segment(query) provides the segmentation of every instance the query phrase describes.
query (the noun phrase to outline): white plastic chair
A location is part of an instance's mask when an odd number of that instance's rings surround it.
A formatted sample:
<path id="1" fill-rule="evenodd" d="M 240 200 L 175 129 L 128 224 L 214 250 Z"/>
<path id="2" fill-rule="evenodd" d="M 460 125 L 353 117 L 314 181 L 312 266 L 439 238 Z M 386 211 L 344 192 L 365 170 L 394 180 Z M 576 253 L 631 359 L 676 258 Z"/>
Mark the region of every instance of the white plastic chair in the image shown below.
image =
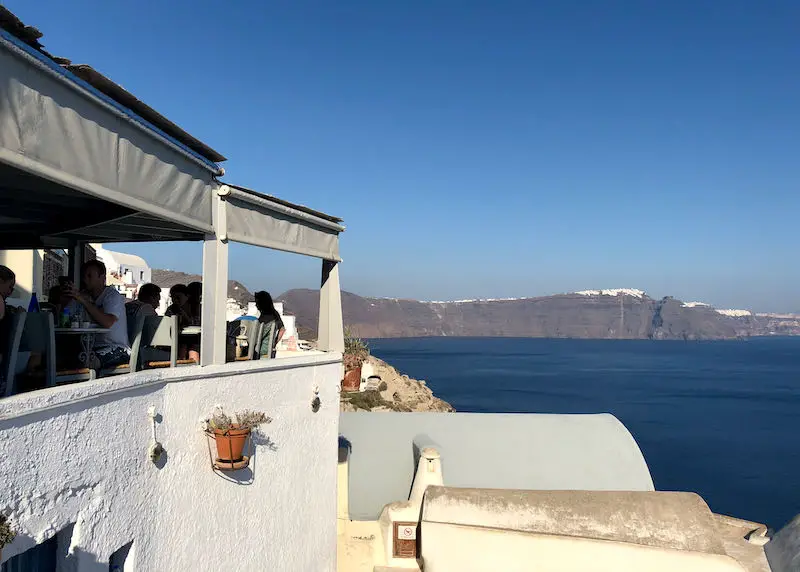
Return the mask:
<path id="1" fill-rule="evenodd" d="M 5 388 L 3 394 L 7 397 L 13 395 L 15 390 L 15 381 L 20 343 L 27 315 L 27 312 L 15 312 L 8 316 L 10 331 L 8 347 L 4 348 L 0 348 L 3 354 L 2 370 L 0 370 L 0 382 L 5 381 Z"/>
<path id="2" fill-rule="evenodd" d="M 189 359 L 178 359 L 179 326 L 177 316 L 145 316 L 138 349 L 138 361 L 142 369 L 146 369 L 197 365 L 196 361 Z"/>

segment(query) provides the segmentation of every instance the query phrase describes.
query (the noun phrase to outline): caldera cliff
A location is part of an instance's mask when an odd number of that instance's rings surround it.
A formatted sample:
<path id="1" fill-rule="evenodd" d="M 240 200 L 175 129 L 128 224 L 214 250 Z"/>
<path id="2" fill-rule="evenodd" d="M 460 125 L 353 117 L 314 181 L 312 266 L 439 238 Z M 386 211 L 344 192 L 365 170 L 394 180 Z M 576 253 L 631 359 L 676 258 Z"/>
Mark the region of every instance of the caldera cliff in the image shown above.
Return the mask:
<path id="1" fill-rule="evenodd" d="M 775 324 L 766 318 L 748 313 L 736 316 L 726 315 L 708 306 L 687 304 L 670 297 L 654 299 L 641 292 L 604 294 L 599 291 L 519 299 L 437 302 L 362 297 L 348 292 L 342 292 L 343 319 L 356 335 L 369 338 L 442 336 L 584 338 L 613 339 L 726 339 L 769 334 Z M 315 330 L 319 307 L 319 291 L 296 289 L 287 292 L 280 297 L 287 311 L 297 316 L 298 325 L 312 335 Z"/>

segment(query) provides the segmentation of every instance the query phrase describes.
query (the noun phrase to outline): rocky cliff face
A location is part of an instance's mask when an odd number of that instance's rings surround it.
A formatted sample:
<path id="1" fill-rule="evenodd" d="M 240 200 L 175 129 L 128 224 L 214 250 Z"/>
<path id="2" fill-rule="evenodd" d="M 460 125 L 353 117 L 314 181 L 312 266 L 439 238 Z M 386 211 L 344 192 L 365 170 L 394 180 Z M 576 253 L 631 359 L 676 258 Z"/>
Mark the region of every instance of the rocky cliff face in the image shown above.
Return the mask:
<path id="1" fill-rule="evenodd" d="M 373 365 L 374 374 L 382 380 L 381 389 L 359 393 L 340 393 L 340 411 L 356 411 L 361 410 L 377 412 L 384 411 L 409 412 L 454 412 L 455 410 L 450 404 L 436 397 L 428 386 L 425 381 L 412 379 L 402 374 L 390 365 L 374 356 L 369 356 L 369 362 Z"/>
<path id="2" fill-rule="evenodd" d="M 368 337 L 479 336 L 582 338 L 673 339 L 726 339 L 755 334 L 760 323 L 757 317 L 736 318 L 722 315 L 707 306 L 688 307 L 670 297 L 658 300 L 645 296 L 625 296 L 571 294 L 512 300 L 472 301 L 438 303 L 407 300 L 368 298 L 342 292 L 342 302 L 345 322 L 359 336 Z M 313 290 L 291 290 L 280 297 L 289 312 L 297 316 L 298 324 L 315 331 L 319 305 L 318 292 Z"/>

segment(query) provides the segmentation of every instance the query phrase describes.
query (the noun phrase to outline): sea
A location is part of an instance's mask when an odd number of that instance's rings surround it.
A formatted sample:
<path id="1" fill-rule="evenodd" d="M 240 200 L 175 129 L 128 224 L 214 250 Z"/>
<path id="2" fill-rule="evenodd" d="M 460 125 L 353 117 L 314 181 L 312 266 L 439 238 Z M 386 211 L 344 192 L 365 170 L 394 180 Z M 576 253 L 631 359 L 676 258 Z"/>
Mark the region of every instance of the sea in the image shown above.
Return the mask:
<path id="1" fill-rule="evenodd" d="M 800 337 L 751 338 L 745 341 L 682 341 L 486 338 L 443 338 L 370 339 L 370 352 L 413 378 L 425 380 L 436 396 L 463 412 L 542 413 L 612 413 L 627 427 L 641 448 L 657 489 L 698 492 L 715 512 L 761 522 L 777 530 L 800 512 Z"/>

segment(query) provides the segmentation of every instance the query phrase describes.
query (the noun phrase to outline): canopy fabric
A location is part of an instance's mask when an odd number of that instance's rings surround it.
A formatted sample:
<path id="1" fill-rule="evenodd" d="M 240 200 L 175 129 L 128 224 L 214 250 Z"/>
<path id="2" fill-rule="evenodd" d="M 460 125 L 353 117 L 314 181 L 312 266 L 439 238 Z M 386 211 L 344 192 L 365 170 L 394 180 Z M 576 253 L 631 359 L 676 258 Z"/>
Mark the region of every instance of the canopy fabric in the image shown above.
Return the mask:
<path id="1" fill-rule="evenodd" d="M 189 148 L 44 55 L 0 29 L 0 248 L 64 248 L 79 241 L 100 243 L 173 240 L 202 240 L 214 234 L 235 241 L 339 262 L 338 234 L 344 230 L 339 219 L 234 185 L 226 187 L 215 177 L 224 171 L 206 157 Z M 220 199 L 224 202 L 224 220 L 219 222 L 215 206 Z"/>
<path id="2" fill-rule="evenodd" d="M 218 186 L 213 177 L 220 169 L 192 159 L 177 146 L 141 125 L 106 101 L 103 95 L 27 46 L 21 45 L 3 31 L 0 37 L 0 162 L 64 186 L 132 210 L 170 219 L 197 230 L 212 231 L 211 207 L 213 190 Z"/>
<path id="3" fill-rule="evenodd" d="M 227 235 L 229 239 L 238 242 L 311 256 L 328 260 L 339 261 L 338 233 L 345 229 L 329 217 L 324 218 L 283 202 L 272 201 L 270 198 L 239 187 L 233 187 L 226 201 Z"/>

